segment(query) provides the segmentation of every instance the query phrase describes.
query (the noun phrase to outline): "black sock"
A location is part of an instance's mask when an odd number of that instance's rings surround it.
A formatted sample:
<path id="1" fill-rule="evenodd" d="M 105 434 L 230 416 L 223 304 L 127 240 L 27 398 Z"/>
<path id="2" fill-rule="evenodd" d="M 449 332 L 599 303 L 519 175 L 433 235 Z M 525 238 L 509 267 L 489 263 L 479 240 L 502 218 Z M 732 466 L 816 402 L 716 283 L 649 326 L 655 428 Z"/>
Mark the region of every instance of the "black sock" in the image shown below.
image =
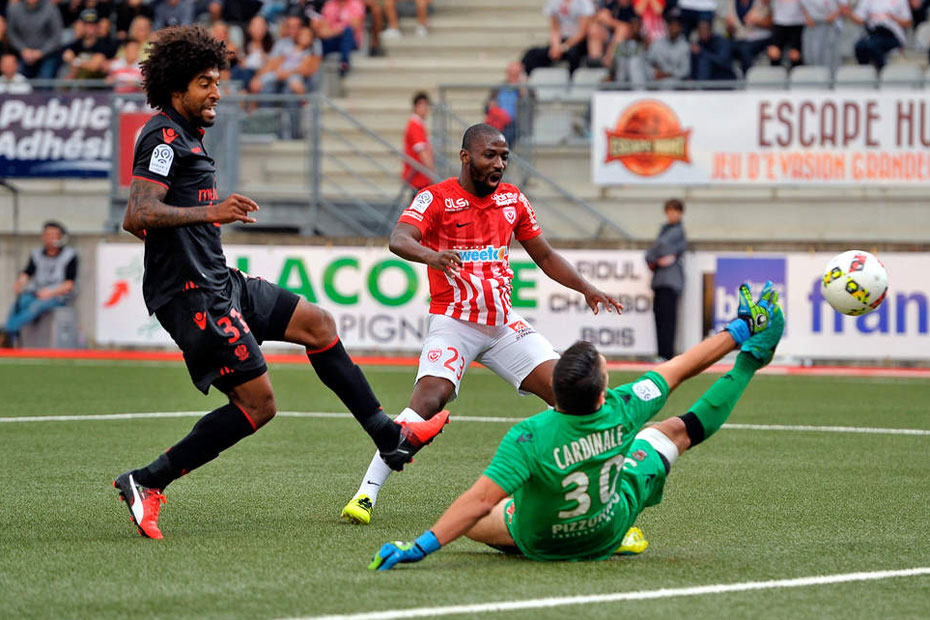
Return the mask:
<path id="1" fill-rule="evenodd" d="M 400 427 L 385 414 L 360 368 L 351 360 L 338 337 L 332 344 L 325 348 L 315 351 L 306 350 L 309 361 L 323 383 L 336 394 L 374 441 L 379 450 L 389 452 L 395 450 L 399 441 Z"/>
<path id="2" fill-rule="evenodd" d="M 243 410 L 233 403 L 229 403 L 207 414 L 196 423 L 189 434 L 146 467 L 135 471 L 134 476 L 138 483 L 149 488 L 163 489 L 174 480 L 190 472 L 217 457 L 219 453 L 233 445 L 243 438 L 255 432 L 255 427 Z"/>

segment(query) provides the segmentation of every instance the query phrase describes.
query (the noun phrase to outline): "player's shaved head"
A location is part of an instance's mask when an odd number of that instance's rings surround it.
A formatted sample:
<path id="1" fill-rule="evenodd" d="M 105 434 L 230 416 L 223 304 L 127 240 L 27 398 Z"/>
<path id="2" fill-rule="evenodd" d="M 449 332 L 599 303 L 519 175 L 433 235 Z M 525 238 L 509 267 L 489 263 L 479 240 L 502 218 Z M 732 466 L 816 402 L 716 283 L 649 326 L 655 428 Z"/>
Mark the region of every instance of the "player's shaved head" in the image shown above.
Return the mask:
<path id="1" fill-rule="evenodd" d="M 564 351 L 554 368 L 552 380 L 557 409 L 564 413 L 576 415 L 586 415 L 597 411 L 601 405 L 601 397 L 606 387 L 606 370 L 603 366 L 602 357 L 593 344 L 585 341 L 578 341 Z"/>
<path id="2" fill-rule="evenodd" d="M 500 130 L 490 124 L 480 123 L 471 126 L 464 132 L 461 149 L 471 152 L 476 148 L 483 147 L 485 143 L 501 140 L 506 143 L 506 139 L 503 135 Z"/>

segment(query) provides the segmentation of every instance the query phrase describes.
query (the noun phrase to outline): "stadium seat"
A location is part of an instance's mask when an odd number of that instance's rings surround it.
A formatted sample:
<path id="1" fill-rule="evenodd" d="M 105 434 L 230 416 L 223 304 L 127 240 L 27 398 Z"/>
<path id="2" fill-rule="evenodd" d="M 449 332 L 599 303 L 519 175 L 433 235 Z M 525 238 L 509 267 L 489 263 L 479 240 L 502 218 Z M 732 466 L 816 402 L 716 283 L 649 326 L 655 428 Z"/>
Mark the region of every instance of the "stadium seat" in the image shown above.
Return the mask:
<path id="1" fill-rule="evenodd" d="M 831 80 L 830 69 L 825 66 L 805 66 L 794 67 L 789 75 L 789 82 L 791 90 L 821 90 L 825 88 L 829 88 Z"/>
<path id="2" fill-rule="evenodd" d="M 593 94 L 597 89 L 598 84 L 605 80 L 609 72 L 608 68 L 579 68 L 574 73 L 572 77 L 571 87 L 568 98 L 573 101 L 586 102 L 590 101 Z"/>
<path id="3" fill-rule="evenodd" d="M 880 74 L 880 87 L 884 90 L 894 89 L 895 90 L 923 89 L 924 73 L 922 68 L 916 64 L 906 63 L 887 64 L 882 70 Z"/>
<path id="4" fill-rule="evenodd" d="M 757 65 L 750 67 L 746 75 L 746 88 L 749 90 L 784 90 L 787 88 L 788 80 L 787 70 L 783 67 L 779 66 Z"/>
<path id="5" fill-rule="evenodd" d="M 877 78 L 875 68 L 870 65 L 841 65 L 837 70 L 834 79 L 834 88 L 837 90 L 871 90 L 877 87 Z"/>
<path id="6" fill-rule="evenodd" d="M 532 71 L 528 80 L 528 85 L 534 88 L 537 101 L 542 102 L 558 101 L 567 98 L 570 82 L 568 69 L 563 67 L 541 67 Z"/>
<path id="7" fill-rule="evenodd" d="M 73 306 L 60 306 L 42 315 L 31 323 L 23 327 L 21 334 L 21 340 L 23 348 L 51 348 L 74 349 L 79 347 L 79 323 L 76 310 Z"/>

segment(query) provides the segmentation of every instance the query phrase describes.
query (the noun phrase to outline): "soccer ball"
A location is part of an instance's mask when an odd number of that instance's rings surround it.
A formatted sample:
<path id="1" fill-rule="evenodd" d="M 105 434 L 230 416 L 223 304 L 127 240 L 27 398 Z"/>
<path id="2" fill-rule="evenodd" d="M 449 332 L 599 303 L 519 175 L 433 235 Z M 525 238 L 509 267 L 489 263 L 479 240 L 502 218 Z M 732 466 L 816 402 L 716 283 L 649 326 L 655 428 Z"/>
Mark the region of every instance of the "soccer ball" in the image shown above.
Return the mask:
<path id="1" fill-rule="evenodd" d="M 888 284 L 887 272 L 884 266 L 874 255 L 862 250 L 849 250 L 834 257 L 828 262 L 823 276 L 821 290 L 823 296 L 834 309 L 845 315 L 857 316 L 866 314 L 877 308 L 885 298 Z"/>

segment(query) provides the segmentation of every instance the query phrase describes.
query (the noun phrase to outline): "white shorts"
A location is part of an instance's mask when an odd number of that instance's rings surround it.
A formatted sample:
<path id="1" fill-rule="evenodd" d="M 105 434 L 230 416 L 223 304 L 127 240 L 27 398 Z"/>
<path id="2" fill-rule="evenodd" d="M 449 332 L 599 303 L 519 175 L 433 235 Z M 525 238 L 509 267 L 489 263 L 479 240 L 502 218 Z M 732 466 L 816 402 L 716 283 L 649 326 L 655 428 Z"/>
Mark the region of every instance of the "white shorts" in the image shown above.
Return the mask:
<path id="1" fill-rule="evenodd" d="M 538 366 L 544 362 L 560 358 L 551 344 L 516 313 L 511 311 L 507 325 L 491 326 L 463 321 L 442 315 L 431 314 L 428 318 L 428 334 L 421 353 L 416 381 L 425 376 L 443 377 L 453 383 L 455 390 L 451 400 L 457 396 L 464 371 L 474 361 L 478 361 L 518 389 L 524 379 Z"/>

